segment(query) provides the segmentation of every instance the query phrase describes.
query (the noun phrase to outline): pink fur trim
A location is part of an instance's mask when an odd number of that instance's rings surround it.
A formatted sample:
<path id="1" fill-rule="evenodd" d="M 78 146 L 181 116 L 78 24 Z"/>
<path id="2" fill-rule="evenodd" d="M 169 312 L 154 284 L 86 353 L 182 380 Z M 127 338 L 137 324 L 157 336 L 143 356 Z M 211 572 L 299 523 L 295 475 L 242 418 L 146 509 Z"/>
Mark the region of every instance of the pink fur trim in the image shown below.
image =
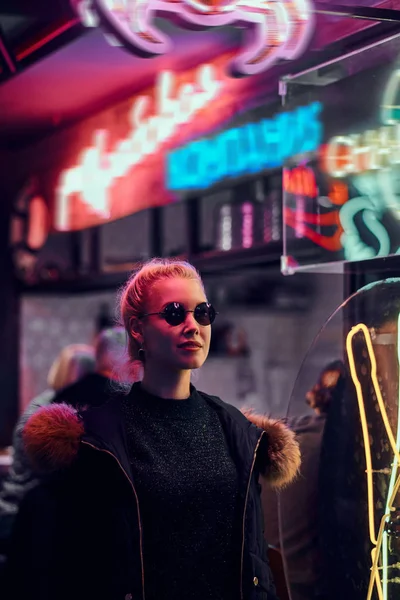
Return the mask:
<path id="1" fill-rule="evenodd" d="M 266 456 L 260 456 L 261 473 L 273 487 L 278 488 L 284 487 L 294 480 L 298 474 L 301 462 L 301 455 L 299 445 L 296 439 L 295 433 L 279 420 L 271 419 L 263 415 L 256 414 L 251 410 L 243 410 L 243 414 L 255 425 L 266 432 L 267 435 Z"/>
<path id="2" fill-rule="evenodd" d="M 67 404 L 52 404 L 41 408 L 29 418 L 23 430 L 23 439 L 27 453 L 34 467 L 40 471 L 52 471 L 70 465 L 77 456 L 80 440 L 84 432 L 83 425 L 75 410 Z"/>

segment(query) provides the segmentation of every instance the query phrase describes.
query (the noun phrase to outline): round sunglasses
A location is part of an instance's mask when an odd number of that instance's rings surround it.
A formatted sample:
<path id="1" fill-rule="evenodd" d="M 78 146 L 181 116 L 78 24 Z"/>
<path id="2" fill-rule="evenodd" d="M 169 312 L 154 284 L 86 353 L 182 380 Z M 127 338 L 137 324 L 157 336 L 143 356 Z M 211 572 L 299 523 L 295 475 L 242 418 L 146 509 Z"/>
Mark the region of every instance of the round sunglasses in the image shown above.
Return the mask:
<path id="1" fill-rule="evenodd" d="M 210 303 L 204 302 L 197 305 L 194 310 L 186 310 L 182 304 L 178 302 L 171 302 L 164 307 L 163 311 L 159 312 L 142 314 L 140 318 L 149 317 L 147 316 L 157 315 L 163 318 L 169 325 L 174 326 L 182 324 L 185 320 L 186 314 L 190 312 L 193 313 L 195 320 L 202 326 L 207 326 L 213 323 L 217 314 L 218 314 Z"/>

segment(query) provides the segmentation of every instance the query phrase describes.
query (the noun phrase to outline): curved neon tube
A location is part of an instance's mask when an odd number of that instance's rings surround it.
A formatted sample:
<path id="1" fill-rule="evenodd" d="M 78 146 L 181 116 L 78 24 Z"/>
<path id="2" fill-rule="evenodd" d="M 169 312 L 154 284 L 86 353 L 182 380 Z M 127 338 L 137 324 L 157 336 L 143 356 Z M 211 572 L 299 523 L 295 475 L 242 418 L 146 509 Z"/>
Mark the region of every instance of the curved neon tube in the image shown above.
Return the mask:
<path id="1" fill-rule="evenodd" d="M 372 565 L 367 600 L 371 600 L 375 584 L 376 586 L 379 600 L 387 600 L 388 596 L 387 586 L 389 582 L 396 583 L 398 578 L 388 580 L 388 536 L 384 528 L 394 507 L 394 501 L 400 486 L 400 476 L 395 479 L 400 461 L 400 397 L 398 404 L 397 440 L 395 440 L 389 421 L 377 377 L 377 364 L 370 334 L 365 324 L 357 324 L 349 333 L 346 340 L 346 348 L 348 356 L 351 376 L 356 390 L 365 451 L 368 495 L 368 514 L 370 538 L 374 547 L 371 553 Z M 354 336 L 361 331 L 364 336 L 371 365 L 371 378 L 383 421 L 394 455 L 394 460 L 391 470 L 391 474 L 385 513 L 382 518 L 378 533 L 376 536 L 374 517 L 374 509 L 373 476 L 372 461 L 365 407 L 361 384 L 357 373 L 352 344 Z M 400 366 L 400 314 L 398 318 L 397 349 L 398 362 Z M 379 558 L 382 549 L 382 568 L 378 566 Z M 378 571 L 382 570 L 383 582 Z"/>

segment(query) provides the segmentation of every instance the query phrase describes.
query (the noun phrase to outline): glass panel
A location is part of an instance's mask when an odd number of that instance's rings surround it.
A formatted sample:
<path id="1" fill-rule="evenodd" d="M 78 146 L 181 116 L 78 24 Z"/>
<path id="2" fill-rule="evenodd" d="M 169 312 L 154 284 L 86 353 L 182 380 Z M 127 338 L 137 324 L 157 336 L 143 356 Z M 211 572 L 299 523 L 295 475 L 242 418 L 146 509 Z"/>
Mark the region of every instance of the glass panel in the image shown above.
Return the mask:
<path id="1" fill-rule="evenodd" d="M 310 137 L 319 138 L 318 148 L 310 153 L 307 149 L 286 161 L 283 177 L 284 219 L 285 223 L 283 272 L 288 273 L 307 268 L 326 270 L 336 263 L 335 271 L 341 271 L 343 262 L 371 259 L 398 253 L 400 248 L 400 107 L 399 103 L 400 77 L 400 35 L 376 44 L 361 51 L 285 79 L 286 93 L 283 99 L 285 111 L 307 106 L 315 106 L 314 120 L 308 123 Z"/>
<path id="2" fill-rule="evenodd" d="M 295 384 L 288 411 L 288 423 L 297 433 L 303 456 L 301 472 L 297 480 L 279 495 L 280 545 L 285 558 L 293 600 L 310 600 L 314 599 L 393 600 L 399 598 L 400 566 L 400 490 L 399 362 L 400 278 L 379 282 L 363 288 L 338 308 L 316 337 L 304 361 Z"/>

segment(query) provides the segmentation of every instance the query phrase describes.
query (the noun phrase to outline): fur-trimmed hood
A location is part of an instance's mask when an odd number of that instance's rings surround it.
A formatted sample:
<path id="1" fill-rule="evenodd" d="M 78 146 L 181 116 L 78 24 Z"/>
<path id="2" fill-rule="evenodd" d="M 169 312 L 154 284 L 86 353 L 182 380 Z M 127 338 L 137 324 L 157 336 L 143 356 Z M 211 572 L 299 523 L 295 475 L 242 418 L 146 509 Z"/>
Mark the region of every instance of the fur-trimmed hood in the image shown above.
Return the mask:
<path id="1" fill-rule="evenodd" d="M 267 453 L 266 462 L 261 456 L 261 473 L 268 481 L 273 488 L 283 488 L 294 480 L 299 473 L 301 462 L 301 454 L 299 444 L 296 438 L 296 434 L 284 423 L 280 420 L 270 418 L 265 415 L 257 414 L 251 409 L 243 409 L 244 416 L 259 429 L 263 430 L 266 434 L 266 443 L 263 445 Z"/>
<path id="2" fill-rule="evenodd" d="M 77 457 L 80 445 L 84 440 L 86 432 L 84 415 L 79 414 L 74 408 L 66 404 L 52 404 L 38 410 L 27 422 L 23 431 L 23 439 L 28 456 L 35 470 L 40 473 L 54 472 L 71 466 Z M 284 423 L 250 411 L 243 411 L 244 416 L 237 411 L 241 419 L 245 420 L 249 428 L 255 425 L 258 430 L 262 430 L 267 434 L 262 436 L 257 458 L 260 471 L 274 488 L 281 488 L 290 483 L 297 475 L 300 465 L 300 450 L 294 434 Z"/>

